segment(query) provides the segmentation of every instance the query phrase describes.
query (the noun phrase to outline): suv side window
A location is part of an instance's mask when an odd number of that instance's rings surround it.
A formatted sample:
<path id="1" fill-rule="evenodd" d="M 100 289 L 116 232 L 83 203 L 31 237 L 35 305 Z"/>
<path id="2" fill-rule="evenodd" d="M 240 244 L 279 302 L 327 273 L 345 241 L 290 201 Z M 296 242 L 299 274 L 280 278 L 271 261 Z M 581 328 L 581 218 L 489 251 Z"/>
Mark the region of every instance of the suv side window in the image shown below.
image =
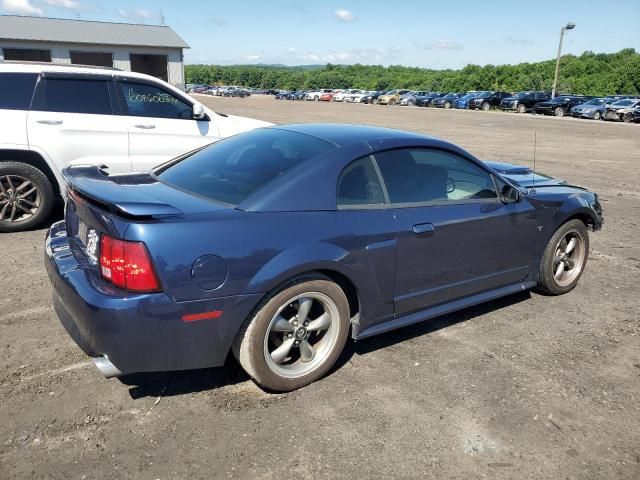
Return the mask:
<path id="1" fill-rule="evenodd" d="M 435 149 L 398 149 L 375 154 L 391 204 L 434 203 L 439 204 L 476 202 L 489 200 L 494 202 L 498 197 L 494 181 L 491 174 L 467 159 L 452 153 Z"/>
<path id="2" fill-rule="evenodd" d="M 192 106 L 170 93 L 154 85 L 129 81 L 118 81 L 117 84 L 122 93 L 126 110 L 125 114 L 131 116 L 148 117 L 172 119 L 193 119 L 193 111 Z"/>
<path id="3" fill-rule="evenodd" d="M 383 191 L 378 175 L 371 159 L 371 157 L 367 156 L 353 162 L 344 169 L 338 181 L 337 192 L 337 202 L 338 208 L 360 208 L 368 206 L 379 206 L 385 203 Z"/>
<path id="4" fill-rule="evenodd" d="M 0 109 L 21 110 L 28 110 L 32 99 L 36 82 L 38 75 L 34 73 L 2 73 L 0 76 L 0 103 Z"/>
<path id="5" fill-rule="evenodd" d="M 30 110 L 69 113 L 109 115 L 113 114 L 109 90 L 109 81 L 102 79 L 54 78 L 42 78 L 39 84 Z"/>

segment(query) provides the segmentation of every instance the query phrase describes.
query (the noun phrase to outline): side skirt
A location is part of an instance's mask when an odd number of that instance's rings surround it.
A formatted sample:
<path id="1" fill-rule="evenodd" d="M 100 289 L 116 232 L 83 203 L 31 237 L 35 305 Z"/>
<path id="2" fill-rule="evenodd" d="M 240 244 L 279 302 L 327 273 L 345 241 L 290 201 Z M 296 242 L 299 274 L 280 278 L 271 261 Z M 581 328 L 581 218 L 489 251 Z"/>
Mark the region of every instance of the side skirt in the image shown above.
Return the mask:
<path id="1" fill-rule="evenodd" d="M 355 323 L 352 335 L 353 340 L 359 340 L 417 323 L 492 300 L 498 298 L 530 289 L 536 286 L 536 282 L 530 281 L 526 281 L 477 294 L 399 317 L 371 326 L 359 332 Z"/>

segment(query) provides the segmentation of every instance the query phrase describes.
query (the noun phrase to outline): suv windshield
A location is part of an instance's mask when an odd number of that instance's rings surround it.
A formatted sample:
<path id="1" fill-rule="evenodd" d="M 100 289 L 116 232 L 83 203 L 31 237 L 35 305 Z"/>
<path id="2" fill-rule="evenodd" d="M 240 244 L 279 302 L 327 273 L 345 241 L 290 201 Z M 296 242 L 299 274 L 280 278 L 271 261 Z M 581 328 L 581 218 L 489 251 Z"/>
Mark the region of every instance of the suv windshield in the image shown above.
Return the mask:
<path id="1" fill-rule="evenodd" d="M 488 98 L 492 96 L 492 92 L 482 92 L 478 94 L 476 98 Z"/>
<path id="2" fill-rule="evenodd" d="M 531 95 L 531 93 L 529 92 L 523 92 L 516 94 L 513 98 L 521 99 L 530 97 Z"/>
<path id="3" fill-rule="evenodd" d="M 297 166 L 336 148 L 333 144 L 308 135 L 274 128 L 254 130 L 219 141 L 186 157 L 171 161 L 157 168 L 153 173 L 164 183 L 224 204 L 237 205 L 261 189 L 266 185 Z"/>

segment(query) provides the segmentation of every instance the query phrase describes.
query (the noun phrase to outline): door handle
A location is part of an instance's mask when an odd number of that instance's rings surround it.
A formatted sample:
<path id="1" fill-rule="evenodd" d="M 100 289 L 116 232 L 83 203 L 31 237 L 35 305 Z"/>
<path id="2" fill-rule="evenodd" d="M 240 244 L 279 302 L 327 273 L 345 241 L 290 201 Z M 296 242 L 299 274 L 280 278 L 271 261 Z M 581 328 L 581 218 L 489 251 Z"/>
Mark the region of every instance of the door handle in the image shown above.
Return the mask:
<path id="1" fill-rule="evenodd" d="M 422 224 L 417 224 L 412 227 L 412 230 L 414 234 L 419 235 L 431 235 L 434 233 L 435 229 L 432 223 L 424 223 Z"/>
<path id="2" fill-rule="evenodd" d="M 144 129 L 154 129 L 155 127 L 155 125 L 151 124 L 138 124 L 134 125 L 135 128 Z"/>
<path id="3" fill-rule="evenodd" d="M 59 125 L 63 124 L 63 121 L 61 120 L 36 120 L 37 123 L 48 125 Z"/>

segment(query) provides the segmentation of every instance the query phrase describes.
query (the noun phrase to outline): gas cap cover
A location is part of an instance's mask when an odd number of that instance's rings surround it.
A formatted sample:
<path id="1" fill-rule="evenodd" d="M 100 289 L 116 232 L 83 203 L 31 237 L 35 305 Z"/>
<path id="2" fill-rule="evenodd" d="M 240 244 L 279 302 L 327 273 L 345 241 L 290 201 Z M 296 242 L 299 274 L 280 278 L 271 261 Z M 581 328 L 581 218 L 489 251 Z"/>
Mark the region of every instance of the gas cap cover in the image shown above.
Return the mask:
<path id="1" fill-rule="evenodd" d="M 214 290 L 221 287 L 227 279 L 228 273 L 228 268 L 225 260 L 215 255 L 204 255 L 199 258 L 193 263 L 191 271 L 191 276 L 197 286 L 204 290 Z"/>

